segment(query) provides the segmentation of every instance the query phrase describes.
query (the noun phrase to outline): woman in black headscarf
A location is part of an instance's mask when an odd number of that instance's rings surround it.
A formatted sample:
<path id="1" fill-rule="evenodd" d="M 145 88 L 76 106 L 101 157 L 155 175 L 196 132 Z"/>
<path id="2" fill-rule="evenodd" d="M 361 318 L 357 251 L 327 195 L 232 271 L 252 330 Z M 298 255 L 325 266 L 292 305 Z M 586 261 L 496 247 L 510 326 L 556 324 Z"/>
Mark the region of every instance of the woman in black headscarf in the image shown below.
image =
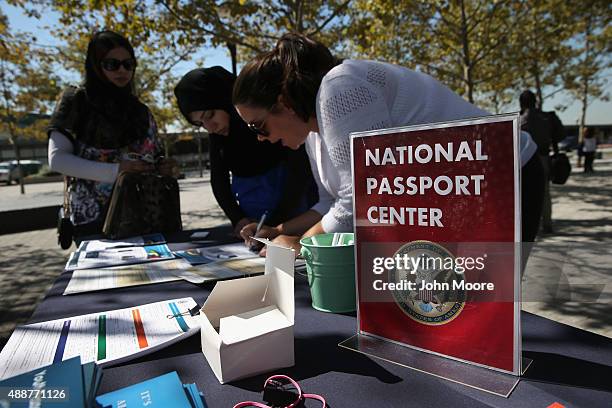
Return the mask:
<path id="1" fill-rule="evenodd" d="M 49 140 L 49 167 L 70 177 L 69 191 L 71 219 L 75 227 L 74 234 L 77 241 L 81 237 L 101 233 L 114 182 L 120 172 L 146 172 L 155 170 L 152 162 L 162 153 L 158 141 L 156 124 L 150 111 L 134 94 L 133 78 L 137 63 L 133 48 L 126 38 L 111 31 L 103 31 L 95 34 L 89 43 L 85 65 L 85 79 L 80 87 L 70 87 L 63 92 L 52 116 L 48 130 Z M 164 173 L 171 173 L 171 162 L 159 168 Z"/>
<path id="2" fill-rule="evenodd" d="M 223 68 L 217 66 L 209 68 L 192 70 L 181 79 L 174 91 L 176 96 L 179 109 L 189 123 L 206 128 L 210 135 L 209 153 L 211 172 L 211 184 L 215 198 L 231 222 L 237 237 L 243 227 L 253 221 L 259 221 L 265 212 L 267 225 L 276 225 L 306 210 L 317 201 L 316 187 L 304 149 L 293 151 L 278 144 L 259 143 L 256 136 L 240 118 L 232 105 L 231 98 L 235 76 Z"/>

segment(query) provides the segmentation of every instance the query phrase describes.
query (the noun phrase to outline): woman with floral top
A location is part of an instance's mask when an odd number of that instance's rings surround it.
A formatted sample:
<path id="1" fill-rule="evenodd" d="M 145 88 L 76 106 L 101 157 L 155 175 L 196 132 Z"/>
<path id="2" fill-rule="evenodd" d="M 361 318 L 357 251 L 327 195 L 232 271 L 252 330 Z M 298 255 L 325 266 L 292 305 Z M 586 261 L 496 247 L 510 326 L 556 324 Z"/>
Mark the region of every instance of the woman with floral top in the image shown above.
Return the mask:
<path id="1" fill-rule="evenodd" d="M 85 65 L 85 77 L 81 86 L 68 88 L 63 92 L 52 116 L 48 130 L 49 140 L 48 152 L 50 168 L 69 177 L 69 198 L 75 241 L 80 241 L 82 237 L 101 233 L 114 182 L 120 172 L 149 172 L 154 170 L 153 162 L 161 153 L 155 121 L 148 107 L 142 103 L 134 93 L 134 75 L 137 64 L 133 48 L 126 38 L 111 31 L 103 31 L 95 34 L 89 43 Z M 171 174 L 173 163 L 167 161 L 158 166 L 158 170 L 165 174 Z"/>

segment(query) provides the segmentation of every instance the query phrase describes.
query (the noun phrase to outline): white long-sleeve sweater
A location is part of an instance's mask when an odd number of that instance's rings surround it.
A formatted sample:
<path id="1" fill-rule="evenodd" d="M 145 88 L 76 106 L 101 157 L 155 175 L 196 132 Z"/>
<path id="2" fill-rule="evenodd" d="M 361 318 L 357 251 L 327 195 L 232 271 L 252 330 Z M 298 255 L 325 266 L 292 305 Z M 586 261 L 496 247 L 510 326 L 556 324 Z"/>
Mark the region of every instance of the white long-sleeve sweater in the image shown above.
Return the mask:
<path id="1" fill-rule="evenodd" d="M 471 104 L 428 75 L 410 70 L 403 67 L 380 62 L 359 60 L 346 60 L 341 64 L 335 67 L 323 78 L 317 97 L 317 119 L 320 133 L 311 132 L 306 141 L 306 147 L 319 191 L 320 201 L 312 208 L 323 215 L 322 226 L 326 232 L 353 231 L 352 201 L 352 181 L 350 155 L 350 132 L 462 119 L 488 115 L 489 113 Z M 536 151 L 537 147 L 528 134 L 521 132 L 521 165 L 526 163 Z"/>
<path id="2" fill-rule="evenodd" d="M 49 165 L 50 169 L 69 176 L 85 179 L 109 183 L 113 183 L 117 177 L 119 165 L 118 163 L 110 163 L 98 162 L 82 158 L 74 154 L 74 147 L 71 141 L 64 135 L 56 130 L 52 130 L 49 136 L 48 155 Z"/>

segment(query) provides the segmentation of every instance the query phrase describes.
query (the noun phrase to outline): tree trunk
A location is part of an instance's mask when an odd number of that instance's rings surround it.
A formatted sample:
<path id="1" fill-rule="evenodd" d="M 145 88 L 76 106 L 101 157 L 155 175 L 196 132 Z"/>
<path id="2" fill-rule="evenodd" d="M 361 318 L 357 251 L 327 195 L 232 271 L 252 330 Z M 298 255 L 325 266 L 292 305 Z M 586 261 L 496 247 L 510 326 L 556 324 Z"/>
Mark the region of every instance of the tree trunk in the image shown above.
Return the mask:
<path id="1" fill-rule="evenodd" d="M 474 103 L 473 95 L 474 87 L 472 76 L 472 65 L 471 61 L 467 28 L 467 19 L 465 9 L 465 5 L 463 1 L 461 1 L 461 33 L 463 48 L 463 77 L 465 89 L 469 103 Z"/>
<path id="2" fill-rule="evenodd" d="M 237 44 L 228 42 L 227 47 L 230 53 L 232 66 L 232 73 L 237 76 L 237 52 L 236 45 Z"/>
<path id="3" fill-rule="evenodd" d="M 199 177 L 203 179 L 203 168 L 202 149 L 202 139 L 201 135 L 197 135 L 198 145 L 198 159 Z"/>
<path id="4" fill-rule="evenodd" d="M 589 81 L 590 79 L 589 75 L 585 69 L 582 79 L 583 83 L 582 95 L 581 100 L 582 105 L 580 122 L 579 133 L 579 140 L 582 141 L 582 137 L 584 129 L 586 122 L 586 115 L 588 104 Z M 585 39 L 585 57 L 584 61 L 586 66 L 589 60 L 590 56 L 590 46 L 591 22 L 591 18 L 589 17 L 586 22 Z"/>
<path id="5" fill-rule="evenodd" d="M 20 154 L 13 128 L 10 124 L 9 126 L 10 138 L 9 140 L 13 147 L 15 158 L 17 162 L 17 171 L 19 179 L 20 189 L 20 194 L 25 194 L 24 179 L 24 173 L 20 161 Z"/>
<path id="6" fill-rule="evenodd" d="M 10 102 L 11 97 L 6 82 L 6 67 L 3 60 L 0 64 L 0 81 L 2 88 L 2 94 L 4 101 L 4 114 L 9 133 L 9 141 L 13 146 L 16 162 L 17 160 L 17 169 L 19 177 L 20 188 L 21 194 L 25 194 L 25 190 L 23 181 L 19 150 L 17 144 L 17 139 L 15 129 L 15 123 L 13 123 L 14 117 L 11 107 Z"/>
<path id="7" fill-rule="evenodd" d="M 543 107 L 543 100 L 542 87 L 539 70 L 538 68 L 537 62 L 535 62 L 533 72 L 535 81 L 536 95 L 536 108 L 541 110 Z"/>

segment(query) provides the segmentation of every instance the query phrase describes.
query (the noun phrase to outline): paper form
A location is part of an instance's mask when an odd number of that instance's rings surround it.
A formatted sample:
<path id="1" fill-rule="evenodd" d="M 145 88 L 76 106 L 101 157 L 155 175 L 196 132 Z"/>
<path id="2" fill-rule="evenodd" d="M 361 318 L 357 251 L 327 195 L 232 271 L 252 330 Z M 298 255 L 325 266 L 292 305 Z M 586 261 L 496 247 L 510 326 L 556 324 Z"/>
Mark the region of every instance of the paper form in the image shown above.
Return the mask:
<path id="1" fill-rule="evenodd" d="M 115 267 L 74 270 L 71 278 L 64 292 L 65 295 L 90 291 L 103 290 L 124 287 L 158 283 L 178 280 L 182 279 L 176 271 L 180 271 L 191 267 L 190 263 L 182 259 L 172 259 L 164 261 Z"/>
<path id="2" fill-rule="evenodd" d="M 197 319 L 188 314 L 171 318 L 167 317 L 184 312 L 196 306 L 196 302 L 191 298 L 182 298 L 111 311 L 96 313 L 21 326 L 16 328 L 0 355 L 0 380 L 27 372 L 37 368 L 74 357 L 79 355 L 83 364 L 93 361 L 103 365 L 128 360 L 154 351 L 195 333 L 199 330 Z"/>

